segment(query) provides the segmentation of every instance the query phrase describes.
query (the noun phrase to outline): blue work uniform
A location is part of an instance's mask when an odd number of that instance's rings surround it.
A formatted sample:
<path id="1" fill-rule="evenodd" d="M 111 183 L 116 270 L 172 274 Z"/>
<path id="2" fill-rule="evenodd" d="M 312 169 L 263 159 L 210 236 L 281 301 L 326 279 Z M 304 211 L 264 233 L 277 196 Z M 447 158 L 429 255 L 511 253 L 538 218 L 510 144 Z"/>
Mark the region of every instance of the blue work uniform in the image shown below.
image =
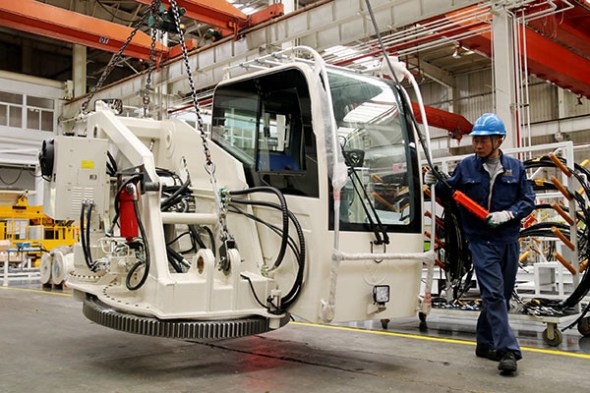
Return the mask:
<path id="1" fill-rule="evenodd" d="M 509 325 L 508 317 L 509 301 L 514 287 L 518 266 L 520 221 L 534 210 L 535 194 L 530 183 L 527 179 L 525 169 L 521 161 L 501 153 L 500 158 L 501 169 L 493 178 L 484 167 L 484 160 L 476 155 L 470 156 L 460 162 L 447 182 L 453 189 L 461 191 L 490 212 L 508 210 L 515 218 L 495 228 L 464 208 L 460 208 L 461 225 L 468 241 L 483 303 L 477 325 L 476 336 L 478 345 L 495 350 L 499 353 L 510 351 L 514 352 L 518 360 L 522 356 L 518 343 Z M 437 194 L 443 198 L 450 197 L 450 190 L 440 182 L 437 185 Z"/>

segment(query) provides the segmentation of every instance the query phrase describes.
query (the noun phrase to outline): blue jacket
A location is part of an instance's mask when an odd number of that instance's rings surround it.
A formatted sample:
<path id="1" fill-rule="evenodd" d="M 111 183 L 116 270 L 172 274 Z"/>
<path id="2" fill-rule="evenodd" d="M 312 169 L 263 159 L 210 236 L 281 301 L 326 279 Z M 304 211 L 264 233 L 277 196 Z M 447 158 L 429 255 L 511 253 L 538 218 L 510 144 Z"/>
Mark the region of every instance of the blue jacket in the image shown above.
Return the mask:
<path id="1" fill-rule="evenodd" d="M 460 207 L 460 218 L 466 236 L 470 242 L 489 241 L 495 243 L 507 243 L 517 241 L 519 236 L 520 226 L 520 221 L 533 211 L 535 202 L 535 194 L 530 183 L 527 179 L 523 163 L 512 157 L 501 154 L 500 161 L 504 169 L 496 178 L 491 189 L 491 199 L 489 199 L 491 178 L 483 166 L 483 160 L 476 155 L 470 156 L 462 160 L 455 169 L 451 177 L 447 181 L 452 188 L 461 191 L 476 202 L 491 212 L 506 210 L 511 211 L 515 218 L 504 224 L 494 228 L 464 208 Z M 450 189 L 440 182 L 436 186 L 437 195 L 448 199 L 451 195 Z"/>

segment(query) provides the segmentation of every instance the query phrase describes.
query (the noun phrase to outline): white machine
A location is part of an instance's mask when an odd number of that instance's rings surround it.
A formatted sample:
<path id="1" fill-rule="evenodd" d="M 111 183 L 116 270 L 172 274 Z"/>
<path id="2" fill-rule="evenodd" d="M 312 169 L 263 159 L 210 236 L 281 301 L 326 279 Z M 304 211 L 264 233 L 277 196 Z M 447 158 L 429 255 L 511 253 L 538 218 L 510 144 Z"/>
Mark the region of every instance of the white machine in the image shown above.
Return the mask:
<path id="1" fill-rule="evenodd" d="M 179 120 L 156 120 L 118 117 L 101 101 L 79 126 L 75 136 L 59 138 L 51 157 L 41 157 L 45 163 L 67 161 L 72 165 L 46 166 L 49 180 L 64 178 L 88 182 L 86 178 L 67 171 L 82 172 L 95 143 L 109 182 L 95 181 L 80 207 L 81 241 L 74 248 L 74 271 L 66 282 L 84 303 L 84 314 L 95 322 L 118 330 L 147 335 L 180 338 L 229 338 L 260 333 L 285 325 L 291 314 L 312 322 L 334 322 L 405 317 L 428 311 L 429 304 L 420 297 L 422 266 L 432 266 L 433 254 L 423 251 L 423 206 L 418 148 L 410 107 L 402 90 L 390 82 L 335 68 L 327 68 L 317 53 L 308 49 L 316 61 L 303 61 L 277 53 L 230 70 L 243 74 L 220 83 L 215 90 L 210 135 Z M 61 204 L 64 212 L 73 205 L 73 193 L 64 192 L 54 203 Z M 99 151 L 106 145 L 107 157 Z"/>

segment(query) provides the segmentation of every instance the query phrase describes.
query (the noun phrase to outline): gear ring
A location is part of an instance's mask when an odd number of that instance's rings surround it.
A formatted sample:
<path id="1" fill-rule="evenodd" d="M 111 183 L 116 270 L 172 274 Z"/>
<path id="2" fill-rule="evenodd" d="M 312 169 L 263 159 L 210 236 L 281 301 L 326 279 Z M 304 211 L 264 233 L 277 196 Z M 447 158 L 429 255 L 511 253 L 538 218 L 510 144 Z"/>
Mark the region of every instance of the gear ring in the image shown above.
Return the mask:
<path id="1" fill-rule="evenodd" d="M 269 319 L 259 316 L 253 316 L 241 319 L 225 320 L 212 320 L 208 321 L 198 320 L 163 320 L 153 317 L 148 317 L 121 312 L 108 306 L 93 296 L 87 296 L 83 304 L 83 314 L 90 320 L 98 324 L 120 331 L 149 336 L 182 339 L 217 339 L 234 338 L 264 333 L 273 330 L 269 326 Z M 289 323 L 289 313 L 280 319 L 279 328 Z"/>

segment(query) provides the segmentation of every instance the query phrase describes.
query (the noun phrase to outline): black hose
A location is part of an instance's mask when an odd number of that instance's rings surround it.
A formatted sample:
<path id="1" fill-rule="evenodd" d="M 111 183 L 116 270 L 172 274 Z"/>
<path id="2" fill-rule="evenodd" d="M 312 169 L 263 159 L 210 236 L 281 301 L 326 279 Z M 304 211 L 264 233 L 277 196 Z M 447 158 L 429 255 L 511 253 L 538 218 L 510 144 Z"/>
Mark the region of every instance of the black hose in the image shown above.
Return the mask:
<path id="1" fill-rule="evenodd" d="M 87 205 L 89 206 L 89 213 L 93 212 L 92 211 L 92 204 L 88 204 L 86 203 L 88 202 L 83 202 L 81 207 L 80 222 L 80 241 L 82 248 L 84 259 L 86 265 L 90 271 L 95 272 L 96 267 L 92 259 L 90 246 L 89 241 L 90 213 L 86 217 L 85 213 Z M 86 225 L 84 228 L 84 224 Z"/>
<path id="2" fill-rule="evenodd" d="M 297 251 L 294 245 L 290 245 L 297 259 L 298 267 L 296 278 L 290 290 L 281 300 L 281 307 L 277 311 L 279 314 L 285 312 L 297 299 L 300 293 L 303 283 L 303 278 L 306 254 L 305 247 L 305 240 L 302 228 L 299 222 L 295 216 L 291 211 L 287 211 L 288 215 L 296 230 L 299 243 L 299 250 Z M 262 206 L 282 210 L 281 205 L 270 202 L 232 199 L 232 203 Z M 269 227 L 276 233 L 285 238 L 285 234 L 281 233 L 280 229 L 268 223 L 263 221 L 257 217 L 251 215 L 238 209 L 234 206 L 238 211 L 238 213 L 243 214 Z M 292 240 L 290 236 L 286 236 Z"/>
<path id="3" fill-rule="evenodd" d="M 150 256 L 149 245 L 145 229 L 139 213 L 139 208 L 138 203 L 136 199 L 133 200 L 134 205 L 134 209 L 139 228 L 142 238 L 142 242 L 145 255 L 145 261 L 139 261 L 135 263 L 128 273 L 126 279 L 126 285 L 129 290 L 133 291 L 138 289 L 142 287 L 145 283 L 147 279 L 149 274 L 150 264 Z M 145 265 L 144 272 L 139 282 L 135 285 L 131 285 L 131 279 L 135 272 L 141 265 Z"/>
<path id="4" fill-rule="evenodd" d="M 282 261 L 287 247 L 288 236 L 289 230 L 289 216 L 286 201 L 283 194 L 277 189 L 273 187 L 254 187 L 244 190 L 234 191 L 230 191 L 228 195 L 232 196 L 247 195 L 258 192 L 273 193 L 276 195 L 279 200 L 280 204 L 280 210 L 282 214 L 282 218 L 283 234 L 281 241 L 280 249 L 274 264 L 274 267 L 278 267 Z"/>
<path id="5" fill-rule="evenodd" d="M 183 273 L 182 264 L 182 262 L 184 259 L 182 255 L 174 250 L 172 247 L 168 246 L 166 247 L 167 255 L 168 259 L 171 264 L 177 273 Z"/>
<path id="6" fill-rule="evenodd" d="M 576 212 L 575 216 L 576 220 L 584 224 L 583 228 L 577 226 L 576 235 L 578 242 L 578 262 L 590 257 L 589 243 L 590 227 L 590 213 L 584 197 L 577 192 L 573 192 L 566 187 L 567 191 L 577 204 Z M 590 290 L 590 269 L 586 269 L 582 278 L 577 286 L 567 298 L 560 303 L 552 304 L 552 308 L 563 310 L 573 307 L 583 300 Z M 556 222 L 545 222 L 535 224 L 525 229 L 521 230 L 521 238 L 541 236 L 546 237 L 556 237 L 551 231 L 551 227 L 556 226 L 568 239 L 571 235 L 570 230 L 570 225 Z M 566 166 L 564 158 L 558 157 L 567 169 L 582 187 L 584 192 L 590 196 L 590 185 L 588 181 L 590 173 L 587 168 L 582 167 L 581 165 L 575 164 L 573 169 Z M 524 162 L 525 168 L 529 169 L 534 168 L 557 168 L 558 166 L 547 155 L 542 157 L 530 160 Z M 580 321 L 589 311 L 588 305 L 576 320 L 571 324 L 561 330 L 566 330 L 570 328 Z M 535 189 L 557 189 L 554 184 L 545 182 L 541 185 L 535 183 Z M 553 208 L 550 205 L 542 204 L 535 207 L 537 209 Z M 562 206 L 563 211 L 569 212 L 568 207 Z"/>
<path id="7" fill-rule="evenodd" d="M 161 210 L 165 210 L 169 208 L 175 204 L 178 203 L 178 199 L 180 195 L 184 193 L 187 190 L 191 183 L 190 176 L 174 193 L 165 199 L 165 200 L 161 202 Z"/>
<path id="8" fill-rule="evenodd" d="M 191 239 L 202 249 L 206 248 L 205 244 L 201 238 L 198 232 L 197 226 L 193 224 L 187 226 L 191 235 Z M 195 251 L 197 251 L 197 247 L 193 244 Z"/>

